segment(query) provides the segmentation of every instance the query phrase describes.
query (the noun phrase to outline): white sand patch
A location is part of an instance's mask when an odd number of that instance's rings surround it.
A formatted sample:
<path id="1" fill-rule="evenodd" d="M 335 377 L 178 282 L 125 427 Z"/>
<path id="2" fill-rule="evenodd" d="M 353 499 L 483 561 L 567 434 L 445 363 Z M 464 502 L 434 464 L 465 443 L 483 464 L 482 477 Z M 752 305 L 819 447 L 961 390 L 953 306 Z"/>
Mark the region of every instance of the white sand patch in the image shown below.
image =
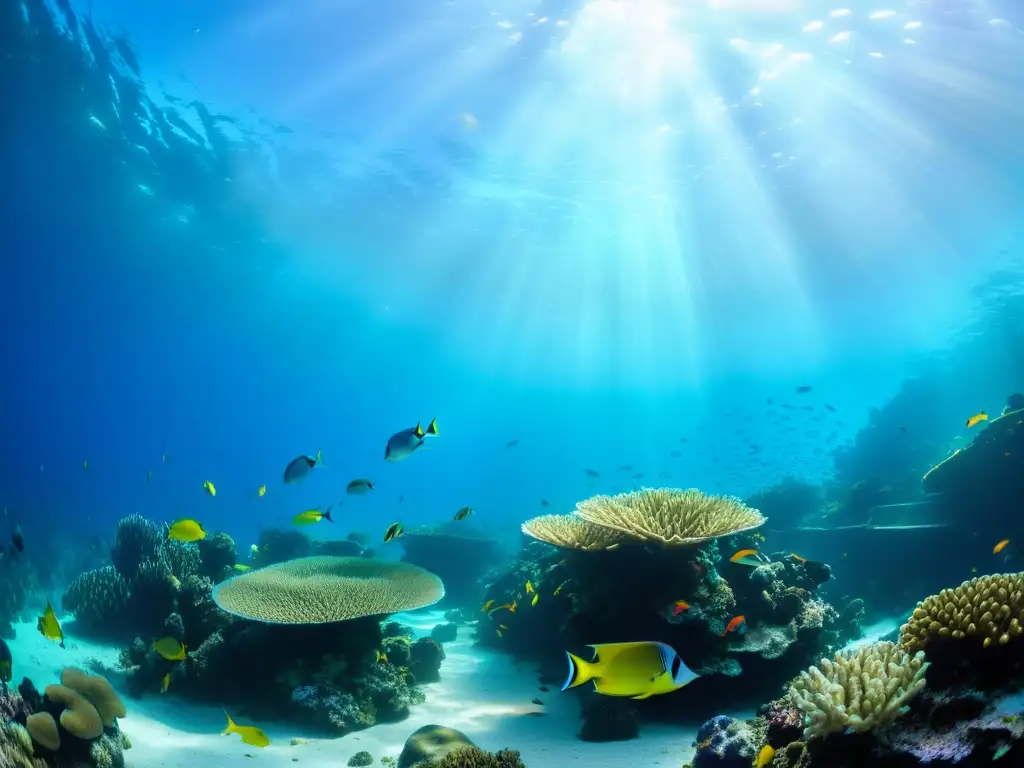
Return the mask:
<path id="1" fill-rule="evenodd" d="M 460 640 L 445 644 L 446 658 L 441 668 L 442 681 L 424 686 L 427 702 L 413 708 L 410 718 L 400 723 L 381 725 L 336 739 L 311 738 L 300 730 L 272 722 L 251 721 L 232 711 L 233 718 L 241 725 L 257 725 L 268 734 L 273 744 L 262 750 L 243 744 L 237 736 L 220 736 L 226 722 L 221 708 L 197 705 L 169 694 L 130 699 L 125 695 L 128 715 L 120 724 L 134 746 L 126 754 L 127 768 L 296 768 L 322 768 L 340 768 L 356 751 L 367 750 L 378 766 L 381 756 L 397 757 L 410 733 L 426 724 L 440 724 L 463 731 L 482 748 L 491 751 L 507 747 L 519 750 L 528 768 L 562 768 L 566 765 L 612 768 L 676 768 L 691 758 L 695 727 L 644 724 L 639 739 L 606 743 L 585 743 L 575 737 L 581 723 L 576 696 L 559 692 L 556 686 L 542 693 L 532 665 L 516 665 L 505 655 L 472 646 L 473 627 L 459 627 Z M 14 657 L 14 680 L 28 676 L 40 690 L 57 679 L 63 666 L 78 666 L 88 670 L 93 659 L 113 668 L 119 649 L 68 636 L 66 650 L 40 636 L 32 622 L 17 625 L 17 639 L 9 643 Z M 439 610 L 396 615 L 393 619 L 424 633 L 445 620 Z M 306 739 L 306 743 L 290 745 L 295 737 Z M 535 697 L 545 702 L 543 707 L 530 703 Z"/>

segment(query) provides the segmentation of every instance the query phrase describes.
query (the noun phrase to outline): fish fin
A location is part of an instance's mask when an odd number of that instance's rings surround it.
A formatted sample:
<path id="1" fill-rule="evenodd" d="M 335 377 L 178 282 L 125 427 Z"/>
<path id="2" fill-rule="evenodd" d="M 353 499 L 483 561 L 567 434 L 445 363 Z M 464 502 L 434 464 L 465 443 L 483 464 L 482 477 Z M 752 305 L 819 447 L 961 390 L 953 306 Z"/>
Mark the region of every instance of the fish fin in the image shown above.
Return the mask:
<path id="1" fill-rule="evenodd" d="M 322 454 L 321 449 L 318 449 L 314 462 L 313 466 L 323 465 Z"/>
<path id="2" fill-rule="evenodd" d="M 331 516 L 331 512 L 332 506 L 329 506 L 325 512 L 323 513 L 322 517 L 330 522 L 334 522 Z"/>
<path id="3" fill-rule="evenodd" d="M 641 700 L 646 699 L 653 695 L 653 692 L 647 692 L 636 696 L 630 697 L 633 700 Z"/>
<path id="4" fill-rule="evenodd" d="M 580 685 L 594 678 L 595 665 L 585 661 L 579 657 L 567 651 L 566 651 L 569 667 L 569 672 L 566 680 L 560 690 L 564 691 Z"/>
<path id="5" fill-rule="evenodd" d="M 224 713 L 227 719 L 227 726 L 221 735 L 227 735 L 236 731 L 237 727 L 236 725 L 225 709 Z"/>
<path id="6" fill-rule="evenodd" d="M 418 438 L 424 437 L 424 432 L 419 422 L 416 426 L 412 433 Z"/>
<path id="7" fill-rule="evenodd" d="M 431 421 L 426 430 L 426 434 L 437 436 L 439 434 L 436 422 L 436 417 Z"/>

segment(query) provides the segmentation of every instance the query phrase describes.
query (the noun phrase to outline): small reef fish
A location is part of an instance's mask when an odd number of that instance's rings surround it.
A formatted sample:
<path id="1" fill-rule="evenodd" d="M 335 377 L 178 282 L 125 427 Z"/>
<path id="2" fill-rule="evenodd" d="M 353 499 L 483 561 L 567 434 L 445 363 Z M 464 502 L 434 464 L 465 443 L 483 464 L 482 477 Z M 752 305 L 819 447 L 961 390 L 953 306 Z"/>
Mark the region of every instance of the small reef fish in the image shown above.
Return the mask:
<path id="1" fill-rule="evenodd" d="M 375 659 L 377 663 L 383 663 L 385 664 L 389 663 L 387 655 L 379 650 L 375 650 Z"/>
<path id="2" fill-rule="evenodd" d="M 549 502 L 545 499 L 541 499 L 540 502 L 541 507 L 545 508 L 549 507 Z"/>
<path id="3" fill-rule="evenodd" d="M 259 546 L 256 544 L 252 544 L 250 547 L 250 557 L 255 558 L 259 553 Z"/>
<path id="4" fill-rule="evenodd" d="M 557 586 L 553 592 L 553 596 L 557 596 L 560 595 L 564 588 L 569 583 L 568 579 Z"/>
<path id="5" fill-rule="evenodd" d="M 813 391 L 813 387 L 809 385 L 803 385 L 796 387 L 796 393 L 801 394 L 805 394 Z"/>
<path id="6" fill-rule="evenodd" d="M 689 610 L 690 606 L 685 600 L 678 600 L 673 603 L 673 606 L 671 616 L 677 616 L 686 611 Z"/>
<path id="7" fill-rule="evenodd" d="M 726 626 L 722 636 L 724 637 L 731 632 L 743 633 L 746 629 L 746 623 L 745 616 L 739 615 L 731 619 Z"/>
<path id="8" fill-rule="evenodd" d="M 242 742 L 249 745 L 261 748 L 269 746 L 270 740 L 262 730 L 254 726 L 238 726 L 231 718 L 225 710 L 225 715 L 227 718 L 227 726 L 221 735 L 238 734 L 241 738 Z"/>
<path id="9" fill-rule="evenodd" d="M 84 460 L 83 463 L 83 470 L 88 470 L 89 466 L 89 464 L 88 460 Z"/>
<path id="10" fill-rule="evenodd" d="M 508 449 L 515 447 L 519 445 L 519 440 L 517 439 L 513 439 L 515 440 L 508 441 L 505 446 L 507 450 Z"/>
<path id="11" fill-rule="evenodd" d="M 16 551 L 20 553 L 24 551 L 24 537 L 20 525 L 15 525 L 11 537 L 12 543 Z"/>
<path id="12" fill-rule="evenodd" d="M 177 639 L 169 636 L 166 636 L 154 641 L 151 647 L 155 651 L 162 657 L 169 661 L 181 661 L 185 660 L 187 653 L 186 646 Z"/>
<path id="13" fill-rule="evenodd" d="M 525 584 L 525 589 L 527 593 L 532 593 L 535 591 L 531 581 L 529 579 Z"/>
<path id="14" fill-rule="evenodd" d="M 347 486 L 346 491 L 348 495 L 362 496 L 375 488 L 371 480 L 359 478 L 351 481 Z"/>
<path id="15" fill-rule="evenodd" d="M 3 639 L 0 639 L 0 683 L 6 684 L 10 682 L 13 676 L 12 665 L 13 663 L 12 654 L 8 645 Z"/>
<path id="16" fill-rule="evenodd" d="M 321 451 L 318 449 L 316 456 L 312 458 L 306 455 L 301 455 L 292 460 L 286 467 L 283 474 L 283 479 L 286 484 L 298 481 L 306 477 L 312 469 L 323 463 Z"/>
<path id="17" fill-rule="evenodd" d="M 415 427 L 402 430 L 394 434 L 388 439 L 385 450 L 384 459 L 388 461 L 398 461 L 406 459 L 421 447 L 427 435 L 438 436 L 438 430 L 435 417 L 425 431 L 418 422 Z"/>
<path id="18" fill-rule="evenodd" d="M 162 455 L 162 464 L 166 464 L 168 460 L 168 452 L 164 451 Z"/>
<path id="19" fill-rule="evenodd" d="M 591 478 L 595 478 L 595 479 L 600 477 L 600 473 L 592 469 L 587 468 L 583 470 L 585 475 Z"/>
<path id="20" fill-rule="evenodd" d="M 403 532 L 403 526 L 399 523 L 395 523 L 387 528 L 384 538 L 384 543 L 387 543 L 401 536 Z"/>
<path id="21" fill-rule="evenodd" d="M 458 510 L 455 515 L 453 519 L 456 521 L 461 521 L 466 519 L 473 511 L 471 507 L 466 506 Z"/>
<path id="22" fill-rule="evenodd" d="M 500 630 L 506 631 L 510 628 L 506 625 L 501 624 L 499 627 Z"/>
<path id="23" fill-rule="evenodd" d="M 981 422 L 989 420 L 986 411 L 981 411 L 966 420 L 965 427 L 969 429 Z"/>
<path id="24" fill-rule="evenodd" d="M 801 563 L 806 563 L 807 559 L 800 556 L 794 553 L 790 553 L 790 556 L 796 560 Z"/>
<path id="25" fill-rule="evenodd" d="M 266 495 L 266 486 L 265 484 L 261 484 L 258 489 L 257 492 L 257 496 L 261 498 Z"/>
<path id="26" fill-rule="evenodd" d="M 534 596 L 531 602 L 531 606 L 535 607 L 538 603 L 539 599 L 539 595 L 538 594 L 534 594 Z"/>
<path id="27" fill-rule="evenodd" d="M 171 672 L 167 672 L 162 679 L 161 688 L 161 694 L 166 693 L 169 687 L 171 680 Z"/>
<path id="28" fill-rule="evenodd" d="M 243 573 L 248 572 L 252 570 L 251 566 L 243 564 L 234 564 L 233 568 L 236 572 Z"/>
<path id="29" fill-rule="evenodd" d="M 766 744 L 760 750 L 754 763 L 754 768 L 764 768 L 772 762 L 776 750 L 770 745 Z"/>
<path id="30" fill-rule="evenodd" d="M 493 605 L 495 601 L 492 599 L 486 601 L 483 605 L 481 610 L 484 612 L 488 612 Z"/>
<path id="31" fill-rule="evenodd" d="M 167 538 L 188 543 L 205 539 L 206 533 L 202 526 L 197 520 L 186 518 L 174 522 L 167 527 Z"/>
<path id="32" fill-rule="evenodd" d="M 498 638 L 502 638 L 503 637 L 503 633 L 501 629 L 500 628 L 496 630 L 496 634 Z"/>
<path id="33" fill-rule="evenodd" d="M 213 483 L 207 479 L 208 480 L 204 480 L 203 489 L 212 497 L 216 497 L 216 489 Z"/>
<path id="34" fill-rule="evenodd" d="M 998 760 L 1004 756 L 1009 752 L 1011 748 L 1010 744 L 1003 743 L 998 746 L 994 751 L 992 758 L 993 762 L 994 761 Z"/>
<path id="35" fill-rule="evenodd" d="M 998 554 L 1004 550 L 1010 543 L 1010 539 L 1005 539 L 998 542 L 995 546 L 993 550 L 993 554 Z"/>
<path id="36" fill-rule="evenodd" d="M 147 483 L 151 482 L 153 474 L 152 470 L 147 471 L 146 481 Z"/>
<path id="37" fill-rule="evenodd" d="M 515 602 L 503 604 L 493 608 L 488 614 L 492 614 L 498 611 L 503 609 L 508 610 L 513 613 L 516 611 L 517 603 Z"/>
<path id="38" fill-rule="evenodd" d="M 699 676 L 688 668 L 675 650 L 666 644 L 658 642 L 631 642 L 590 645 L 594 652 L 594 660 L 590 663 L 567 651 L 569 674 L 561 690 L 565 690 L 593 680 L 596 693 L 614 696 L 624 696 L 636 699 L 645 699 L 653 695 L 666 694 L 681 688 Z"/>
<path id="39" fill-rule="evenodd" d="M 44 613 L 37 620 L 37 629 L 44 637 L 50 640 L 59 640 L 60 647 L 65 649 L 64 635 L 62 630 L 49 601 L 48 600 Z"/>
<path id="40" fill-rule="evenodd" d="M 318 523 L 325 519 L 329 522 L 334 522 L 331 516 L 331 506 L 326 511 L 316 510 L 308 510 L 293 517 L 292 522 L 295 525 L 310 525 Z"/>
<path id="41" fill-rule="evenodd" d="M 742 549 L 733 554 L 729 559 L 733 563 L 753 567 L 758 567 L 764 564 L 761 560 L 756 549 Z"/>

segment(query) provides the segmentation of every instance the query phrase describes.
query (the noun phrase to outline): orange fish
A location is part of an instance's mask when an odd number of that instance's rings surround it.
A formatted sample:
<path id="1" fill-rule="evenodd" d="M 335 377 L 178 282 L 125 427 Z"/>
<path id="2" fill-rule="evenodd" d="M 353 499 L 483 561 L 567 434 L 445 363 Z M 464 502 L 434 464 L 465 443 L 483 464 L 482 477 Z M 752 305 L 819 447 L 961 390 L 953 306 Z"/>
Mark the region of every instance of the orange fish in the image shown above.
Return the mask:
<path id="1" fill-rule="evenodd" d="M 998 542 L 995 546 L 993 550 L 993 554 L 997 554 L 1003 551 L 1011 541 L 1009 539 L 1005 539 Z"/>
<path id="2" fill-rule="evenodd" d="M 723 637 L 733 631 L 736 631 L 742 633 L 745 629 L 745 616 L 739 615 L 730 620 L 723 633 Z"/>
<path id="3" fill-rule="evenodd" d="M 981 411 L 976 414 L 972 416 L 968 419 L 965 424 L 966 428 L 970 428 L 974 426 L 983 421 L 988 421 L 988 416 L 985 411 Z"/>
<path id="4" fill-rule="evenodd" d="M 798 562 L 805 563 L 807 562 L 806 558 L 801 557 L 798 555 L 794 553 L 790 553 L 790 556 L 797 560 Z"/>
<path id="5" fill-rule="evenodd" d="M 748 566 L 757 567 L 764 564 L 757 557 L 758 554 L 756 549 L 743 549 L 738 551 L 730 557 L 730 562 Z"/>
<path id="6" fill-rule="evenodd" d="M 690 606 L 686 601 L 682 600 L 676 600 L 673 605 L 672 616 L 677 616 L 685 611 L 689 610 Z"/>

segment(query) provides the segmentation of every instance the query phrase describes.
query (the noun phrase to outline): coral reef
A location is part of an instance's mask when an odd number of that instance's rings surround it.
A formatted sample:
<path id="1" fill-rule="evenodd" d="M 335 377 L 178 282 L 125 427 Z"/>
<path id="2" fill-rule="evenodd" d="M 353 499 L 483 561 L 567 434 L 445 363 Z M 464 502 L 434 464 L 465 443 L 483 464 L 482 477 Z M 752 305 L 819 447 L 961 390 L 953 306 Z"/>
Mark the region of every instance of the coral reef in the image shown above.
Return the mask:
<path id="1" fill-rule="evenodd" d="M 134 578 L 140 565 L 144 562 L 156 559 L 163 537 L 159 528 L 155 523 L 136 513 L 118 521 L 114 542 L 111 548 L 110 557 L 114 568 L 126 579 Z"/>
<path id="2" fill-rule="evenodd" d="M 526 768 L 519 757 L 519 753 L 511 750 L 502 750 L 494 754 L 488 753 L 476 747 L 466 735 L 457 730 L 436 725 L 427 725 L 417 730 L 407 739 L 395 768 Z"/>
<path id="3" fill-rule="evenodd" d="M 221 581 L 234 573 L 233 568 L 237 561 L 237 556 L 234 539 L 227 534 L 220 531 L 197 542 L 197 553 L 200 560 L 198 571 L 201 575 L 215 582 Z"/>
<path id="4" fill-rule="evenodd" d="M 368 751 L 360 751 L 355 754 L 348 760 L 347 765 L 351 768 L 362 768 L 373 764 L 373 757 Z"/>
<path id="5" fill-rule="evenodd" d="M 424 763 L 420 768 L 526 768 L 517 751 L 511 750 L 502 750 L 492 754 L 475 747 L 464 747 L 448 753 L 444 757 Z"/>
<path id="6" fill-rule="evenodd" d="M 759 742 L 762 741 L 757 722 L 751 723 L 722 715 L 709 719 L 699 728 L 696 736 L 693 768 L 746 768 L 753 764 Z"/>
<path id="7" fill-rule="evenodd" d="M 446 656 L 443 647 L 435 640 L 431 638 L 421 638 L 410 645 L 409 668 L 418 683 L 436 682 L 440 680 L 440 667 Z"/>
<path id="8" fill-rule="evenodd" d="M 560 548 L 587 551 L 597 551 L 611 549 L 632 538 L 613 529 L 591 523 L 576 515 L 543 515 L 529 520 L 522 524 L 521 529 L 526 535 Z"/>
<path id="9" fill-rule="evenodd" d="M 294 530 L 268 529 L 261 532 L 258 538 L 257 545 L 258 549 L 254 555 L 252 565 L 256 568 L 305 557 L 311 555 L 311 545 L 309 540 L 302 532 Z"/>
<path id="10" fill-rule="evenodd" d="M 414 565 L 374 559 L 315 556 L 280 563 L 234 577 L 216 586 L 212 597 L 222 610 L 242 618 L 269 623 L 288 624 L 310 624 L 335 622 L 365 616 L 386 614 L 428 606 L 440 600 L 445 594 L 442 581 L 429 572 Z"/>
<path id="11" fill-rule="evenodd" d="M 600 695 L 589 690 L 581 700 L 581 725 L 578 735 L 579 740 L 594 742 L 621 741 L 636 738 L 639 734 L 640 721 L 636 708 L 629 701 Z"/>
<path id="12" fill-rule="evenodd" d="M 419 566 L 439 576 L 445 585 L 446 605 L 472 605 L 476 602 L 481 589 L 479 581 L 485 572 L 500 561 L 500 553 L 496 542 L 480 531 L 463 522 L 450 522 L 443 525 L 419 528 L 405 532 L 399 540 L 404 550 L 402 560 Z"/>

